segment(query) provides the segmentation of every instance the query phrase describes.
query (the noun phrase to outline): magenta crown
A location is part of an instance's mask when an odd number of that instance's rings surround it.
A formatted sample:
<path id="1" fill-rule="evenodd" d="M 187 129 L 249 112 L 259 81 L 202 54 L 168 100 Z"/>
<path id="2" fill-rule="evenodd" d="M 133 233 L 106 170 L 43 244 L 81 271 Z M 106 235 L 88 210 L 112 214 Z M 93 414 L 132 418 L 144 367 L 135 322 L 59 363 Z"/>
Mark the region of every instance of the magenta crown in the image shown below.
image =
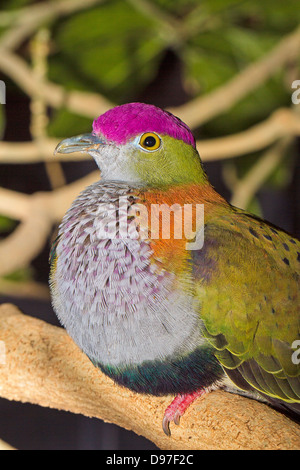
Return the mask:
<path id="1" fill-rule="evenodd" d="M 119 144 L 125 144 L 131 138 L 139 134 L 146 132 L 155 132 L 161 135 L 168 135 L 176 139 L 180 139 L 186 143 L 191 145 L 195 148 L 195 139 L 189 127 L 178 118 L 170 113 L 152 105 L 141 103 L 130 103 L 121 105 L 109 110 L 105 113 L 93 121 L 93 133 L 100 134 L 109 141 Z"/>

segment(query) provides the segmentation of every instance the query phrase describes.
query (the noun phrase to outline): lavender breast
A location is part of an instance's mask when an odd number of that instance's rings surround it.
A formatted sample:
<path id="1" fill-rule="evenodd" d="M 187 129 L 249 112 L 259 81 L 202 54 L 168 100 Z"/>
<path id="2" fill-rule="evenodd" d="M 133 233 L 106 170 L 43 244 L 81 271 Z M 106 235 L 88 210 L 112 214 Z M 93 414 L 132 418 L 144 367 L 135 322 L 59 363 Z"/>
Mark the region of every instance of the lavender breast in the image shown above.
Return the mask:
<path id="1" fill-rule="evenodd" d="M 127 198 L 129 206 L 136 203 L 138 190 L 125 184 L 110 182 L 98 182 L 84 190 L 74 202 L 61 223 L 56 250 L 56 261 L 51 276 L 51 288 L 54 308 L 59 319 L 70 335 L 83 351 L 93 360 L 104 365 L 119 365 L 136 364 L 182 354 L 183 351 L 193 351 L 202 341 L 199 315 L 195 310 L 193 297 L 180 287 L 180 280 L 176 279 L 174 274 L 165 270 L 160 260 L 155 259 L 151 247 L 151 240 L 120 236 L 119 216 L 120 198 Z M 128 216 L 128 227 L 133 220 Z"/>

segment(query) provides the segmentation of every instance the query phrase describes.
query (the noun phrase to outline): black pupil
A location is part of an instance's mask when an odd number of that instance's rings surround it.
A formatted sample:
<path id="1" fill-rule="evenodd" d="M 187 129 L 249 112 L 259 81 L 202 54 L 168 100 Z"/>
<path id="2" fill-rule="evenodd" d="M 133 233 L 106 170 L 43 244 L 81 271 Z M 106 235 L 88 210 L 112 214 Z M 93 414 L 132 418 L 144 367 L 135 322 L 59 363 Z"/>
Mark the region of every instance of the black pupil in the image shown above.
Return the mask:
<path id="1" fill-rule="evenodd" d="M 144 144 L 146 147 L 150 147 L 150 148 L 154 146 L 155 146 L 156 142 L 156 138 L 152 136 L 149 136 L 145 139 Z"/>

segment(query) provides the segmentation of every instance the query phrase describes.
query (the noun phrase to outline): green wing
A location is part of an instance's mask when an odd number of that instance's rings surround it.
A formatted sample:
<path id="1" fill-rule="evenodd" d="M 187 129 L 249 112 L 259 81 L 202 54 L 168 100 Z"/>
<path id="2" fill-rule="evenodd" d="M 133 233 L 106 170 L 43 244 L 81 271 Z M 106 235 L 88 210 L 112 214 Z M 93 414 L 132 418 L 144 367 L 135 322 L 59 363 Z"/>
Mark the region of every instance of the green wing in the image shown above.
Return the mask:
<path id="1" fill-rule="evenodd" d="M 300 369 L 295 348 L 300 347 L 300 242 L 284 232 L 242 211 L 232 208 L 227 213 L 218 215 L 215 222 L 212 217 L 205 227 L 204 245 L 202 250 L 192 253 L 196 294 L 201 304 L 201 314 L 205 327 L 205 334 L 216 350 L 215 355 L 233 380 L 242 388 L 253 387 L 267 396 L 290 402 L 300 402 Z"/>

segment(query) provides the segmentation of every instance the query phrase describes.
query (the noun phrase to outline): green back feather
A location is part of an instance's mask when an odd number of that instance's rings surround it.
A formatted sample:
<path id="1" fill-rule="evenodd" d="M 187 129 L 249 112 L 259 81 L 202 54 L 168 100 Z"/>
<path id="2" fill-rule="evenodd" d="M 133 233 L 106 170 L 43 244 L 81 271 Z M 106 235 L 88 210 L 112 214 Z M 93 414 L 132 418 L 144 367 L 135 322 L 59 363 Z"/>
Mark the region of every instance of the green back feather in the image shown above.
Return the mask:
<path id="1" fill-rule="evenodd" d="M 288 401 L 300 401 L 300 365 L 292 363 L 293 341 L 300 339 L 300 242 L 286 233 L 242 211 L 229 206 L 215 218 L 211 215 L 206 226 L 204 250 L 206 245 L 205 262 L 211 265 L 210 273 L 201 277 L 202 271 L 196 273 L 196 294 L 201 303 L 201 316 L 205 325 L 205 334 L 214 347 L 216 356 L 225 369 L 238 370 L 246 382 L 261 392 L 273 397 Z"/>

